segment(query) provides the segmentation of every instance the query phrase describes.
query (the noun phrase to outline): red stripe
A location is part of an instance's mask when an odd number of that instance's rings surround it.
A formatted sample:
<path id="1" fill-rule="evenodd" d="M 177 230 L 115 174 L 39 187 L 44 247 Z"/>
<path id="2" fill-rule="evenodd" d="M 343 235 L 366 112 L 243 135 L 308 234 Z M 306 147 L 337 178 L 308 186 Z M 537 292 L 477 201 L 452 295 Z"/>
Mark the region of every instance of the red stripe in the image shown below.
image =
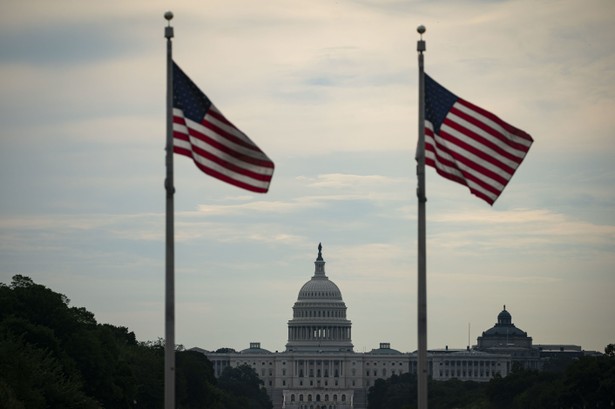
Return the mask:
<path id="1" fill-rule="evenodd" d="M 525 132 L 509 124 L 493 114 L 463 99 L 459 98 L 457 102 L 498 124 L 509 133 L 527 141 L 531 144 L 533 140 L 531 136 Z M 523 144 L 520 144 L 503 135 L 489 127 L 485 124 L 471 117 L 472 123 L 479 124 L 483 124 L 481 128 L 486 129 L 490 129 L 489 133 L 497 137 L 502 141 L 513 148 L 527 153 L 530 147 Z M 450 112 L 460 113 L 454 107 Z M 466 115 L 462 113 L 464 117 Z"/>
<path id="2" fill-rule="evenodd" d="M 438 161 L 448 166 L 458 169 L 466 179 L 472 180 L 487 190 L 497 193 L 501 191 L 497 188 L 480 179 L 468 172 L 461 169 L 458 164 L 461 163 L 478 173 L 490 178 L 498 182 L 504 186 L 508 183 L 508 179 L 503 178 L 466 157 L 449 149 L 441 144 L 434 142 L 437 146 L 438 150 L 448 154 L 454 158 L 452 162 L 437 155 L 437 151 L 433 151 L 438 159 Z M 449 141 L 449 135 L 441 133 L 440 136 Z"/>
<path id="3" fill-rule="evenodd" d="M 199 156 L 218 164 L 232 172 L 257 180 L 263 181 L 267 181 L 271 179 L 271 175 L 259 173 L 239 166 L 196 146 L 191 144 L 191 150 L 178 146 L 174 146 L 174 152 L 196 159 L 195 156 Z M 273 169 L 273 167 L 262 167 L 263 169 Z"/>
<path id="4" fill-rule="evenodd" d="M 462 124 L 456 122 L 448 118 L 444 121 L 447 125 L 479 143 L 487 148 L 492 150 L 503 157 L 515 163 L 520 163 L 521 159 L 510 151 L 514 150 L 521 151 L 517 154 L 525 155 L 527 148 L 522 145 L 515 143 L 511 141 L 495 130 L 484 123 L 456 109 L 452 109 L 456 115 L 469 122 L 487 133 L 489 137 L 482 136 L 467 128 Z M 510 166 L 501 162 L 491 155 L 484 153 L 485 157 L 491 157 L 494 162 L 499 166 L 508 168 L 512 172 L 513 170 Z M 510 148 L 508 150 L 496 144 L 494 140 L 498 140 Z"/>
<path id="5" fill-rule="evenodd" d="M 188 127 L 183 118 L 179 116 L 174 116 L 174 122 L 186 126 L 190 135 L 228 155 L 239 161 L 267 168 L 273 168 L 274 166 L 270 160 L 264 159 L 258 159 L 235 150 L 204 134 L 191 127 Z M 241 139 L 224 131 L 211 123 L 204 120 L 201 125 L 209 129 L 220 137 L 227 139 L 235 143 Z M 241 145 L 246 147 L 266 157 L 262 151 L 255 145 L 246 145 L 241 141 Z M 186 141 L 190 140 L 187 138 L 178 138 Z"/>
<path id="6" fill-rule="evenodd" d="M 247 148 L 260 152 L 262 152 L 253 142 L 227 119 L 221 112 L 216 109 L 210 109 L 205 116 L 204 121 L 207 121 L 207 117 L 210 116 L 219 121 L 222 122 L 238 131 L 243 135 L 245 139 L 237 137 L 237 136 L 226 132 L 212 124 L 210 129 L 215 130 L 215 132 L 236 144 L 240 145 Z"/>
<path id="7" fill-rule="evenodd" d="M 473 146 L 451 134 L 441 130 L 440 136 L 449 142 L 473 154 L 479 158 L 501 169 L 507 173 L 512 175 L 515 169 L 506 164 L 500 161 L 495 157 L 477 147 Z M 461 133 L 473 139 L 478 140 L 473 137 L 473 133 L 465 128 L 447 119 L 444 123 Z M 452 153 L 455 155 L 461 155 L 461 153 Z"/>
<path id="8" fill-rule="evenodd" d="M 237 151 L 208 136 L 201 133 L 193 128 L 189 128 L 191 136 L 195 137 L 213 147 L 233 157 L 238 160 L 255 165 L 265 167 L 274 167 L 271 161 L 256 158 Z M 221 137 L 234 142 L 238 141 L 239 139 L 233 135 L 230 134 L 217 127 L 213 124 L 204 120 L 201 125 L 211 130 Z M 246 145 L 242 143 L 240 144 L 257 153 L 263 154 L 261 150 L 257 147 L 253 145 Z"/>
<path id="9" fill-rule="evenodd" d="M 487 162 L 502 170 L 512 176 L 514 169 L 499 161 L 494 157 L 483 151 L 475 147 L 470 145 L 465 142 L 446 132 L 441 129 L 440 136 L 450 143 L 475 155 L 486 162 Z M 473 160 L 465 156 L 460 152 L 453 151 L 446 149 L 454 158 L 473 168 L 474 168 L 499 182 L 504 184 L 509 178 L 499 175 L 488 169 L 483 167 Z M 444 123 L 453 128 L 459 128 L 458 131 L 463 133 L 468 132 L 465 128 L 461 128 L 447 119 Z"/>
<path id="10" fill-rule="evenodd" d="M 444 146 L 435 142 L 432 132 L 426 128 L 426 135 L 432 143 L 426 143 L 425 150 L 433 153 L 436 159 L 431 159 L 426 157 L 426 164 L 435 168 L 440 175 L 444 176 L 448 179 L 456 182 L 460 184 L 468 186 L 471 192 L 488 201 L 483 193 L 472 188 L 466 181 L 470 180 L 485 190 L 493 193 L 498 197 L 509 180 L 504 180 L 499 176 L 468 159 L 451 151 Z M 490 177 L 503 185 L 501 190 L 469 172 L 465 171 L 459 167 L 459 162 L 474 170 L 478 173 Z M 438 163 L 456 170 L 461 173 L 461 177 L 457 175 L 449 173 L 442 169 L 438 168 Z M 434 145 L 437 145 L 437 149 L 442 152 L 447 153 L 453 157 L 453 161 L 444 158 L 438 154 Z M 442 131 L 440 135 L 446 139 L 449 135 L 442 135 Z"/>
<path id="11" fill-rule="evenodd" d="M 263 188 L 259 186 L 255 186 L 235 179 L 229 176 L 219 172 L 204 165 L 194 160 L 194 155 L 192 151 L 182 148 L 174 147 L 174 153 L 183 155 L 192 158 L 195 164 L 200 170 L 209 175 L 223 181 L 233 185 L 239 187 L 255 192 L 262 193 L 266 193 L 268 190 L 268 188 Z M 270 182 L 272 178 L 272 175 L 268 175 L 261 180 L 264 182 Z"/>

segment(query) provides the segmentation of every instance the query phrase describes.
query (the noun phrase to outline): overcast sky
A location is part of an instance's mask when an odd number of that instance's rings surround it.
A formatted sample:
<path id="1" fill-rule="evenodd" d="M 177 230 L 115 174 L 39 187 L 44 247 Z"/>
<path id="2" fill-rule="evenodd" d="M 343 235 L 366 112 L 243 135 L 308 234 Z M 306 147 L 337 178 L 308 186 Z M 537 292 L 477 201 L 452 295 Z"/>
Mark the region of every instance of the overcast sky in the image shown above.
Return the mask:
<path id="1" fill-rule="evenodd" d="M 287 326 L 300 288 L 313 274 L 318 242 L 322 242 L 327 275 L 340 287 L 352 323 L 355 351 L 370 350 L 383 341 L 406 353 L 417 348 L 416 314 L 417 210 L 414 152 L 417 136 L 417 25 L 426 25 L 426 71 L 446 88 L 531 134 L 535 141 L 523 164 L 492 208 L 465 189 L 427 169 L 428 348 L 463 348 L 495 323 L 504 303 L 514 322 L 538 344 L 563 343 L 600 351 L 615 340 L 615 141 L 615 3 L 611 0 L 513 1 L 287 0 L 130 1 L 4 0 L 0 9 L 0 282 L 7 283 L 19 273 L 66 295 L 74 306 L 88 308 L 100 322 L 129 327 L 142 342 L 164 337 L 164 214 L 165 66 L 164 11 L 174 11 L 174 59 L 230 120 L 252 138 L 277 164 L 269 194 L 252 194 L 201 174 L 188 158 L 175 156 L 176 212 L 176 341 L 188 347 L 245 349 L 253 340 L 272 351 L 285 349 Z"/>

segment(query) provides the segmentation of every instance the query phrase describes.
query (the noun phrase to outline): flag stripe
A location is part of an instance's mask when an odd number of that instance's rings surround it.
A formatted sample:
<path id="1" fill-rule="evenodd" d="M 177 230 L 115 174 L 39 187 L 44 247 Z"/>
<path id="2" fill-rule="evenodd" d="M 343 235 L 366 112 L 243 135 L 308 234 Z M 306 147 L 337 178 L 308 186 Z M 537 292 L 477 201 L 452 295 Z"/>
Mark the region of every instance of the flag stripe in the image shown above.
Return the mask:
<path id="1" fill-rule="evenodd" d="M 469 160 L 489 170 L 497 175 L 500 174 L 503 179 L 509 178 L 513 174 L 513 169 L 506 164 L 499 162 L 495 156 L 489 156 L 492 151 L 487 147 L 474 139 L 469 139 L 465 138 L 464 129 L 460 127 L 448 120 L 446 120 L 441 128 L 440 135 L 446 135 L 446 146 L 449 148 L 451 155 L 456 156 L 465 157 Z"/>
<path id="2" fill-rule="evenodd" d="M 200 170 L 209 175 L 230 184 L 254 192 L 264 193 L 268 191 L 274 170 L 274 164 L 260 148 L 246 135 L 232 124 L 211 102 L 207 97 L 183 72 L 174 62 L 174 97 L 173 122 L 174 152 L 191 158 Z"/>
<path id="3" fill-rule="evenodd" d="M 207 127 L 200 126 L 189 119 L 176 116 L 173 124 L 174 134 L 174 152 L 192 158 L 199 169 L 212 176 L 239 187 L 256 192 L 266 192 L 273 173 L 273 166 L 269 165 L 265 166 L 255 165 L 251 157 L 249 161 L 241 160 L 246 157 L 241 153 L 233 152 L 225 146 L 218 143 L 214 140 L 212 144 L 207 142 L 210 138 L 198 131 L 204 129 L 210 131 Z M 180 124 L 177 120 L 183 120 L 187 125 Z M 221 145 L 223 149 L 217 149 Z"/>
<path id="4" fill-rule="evenodd" d="M 243 144 L 239 144 L 225 132 L 219 129 L 210 122 L 210 118 L 208 114 L 204 118 L 203 123 L 197 123 L 183 117 L 183 113 L 179 110 L 174 110 L 174 129 L 192 137 L 184 139 L 204 149 L 214 148 L 218 155 L 232 157 L 239 161 L 262 167 L 266 169 L 272 168 L 272 163 L 261 152 Z"/>
<path id="5" fill-rule="evenodd" d="M 529 134 L 503 121 L 493 114 L 475 105 L 456 96 L 425 74 L 426 93 L 425 98 L 425 164 L 435 168 L 438 174 L 448 179 L 467 186 L 473 194 L 491 204 L 495 202 L 512 177 L 527 153 L 533 141 Z"/>
<path id="6" fill-rule="evenodd" d="M 504 185 L 488 176 L 484 170 L 478 169 L 473 164 L 454 158 L 446 147 L 446 141 L 439 137 L 434 136 L 431 123 L 427 123 L 426 134 L 426 164 L 435 168 L 439 174 L 446 177 L 451 180 L 469 187 L 472 193 L 482 198 L 489 197 L 488 202 L 496 199 L 499 193 L 504 187 Z M 434 138 L 439 140 L 439 142 L 435 142 Z"/>

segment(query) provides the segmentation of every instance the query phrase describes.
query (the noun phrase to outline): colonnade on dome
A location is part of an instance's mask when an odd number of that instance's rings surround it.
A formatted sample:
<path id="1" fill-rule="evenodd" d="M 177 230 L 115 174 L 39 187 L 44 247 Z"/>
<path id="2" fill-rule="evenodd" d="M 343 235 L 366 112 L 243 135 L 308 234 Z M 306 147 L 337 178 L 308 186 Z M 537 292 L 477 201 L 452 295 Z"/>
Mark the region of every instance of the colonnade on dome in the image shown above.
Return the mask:
<path id="1" fill-rule="evenodd" d="M 351 321 L 346 318 L 346 306 L 342 298 L 341 292 L 335 283 L 326 276 L 325 269 L 325 262 L 322 256 L 322 245 L 319 244 L 314 274 L 310 280 L 303 285 L 299 292 L 298 298 L 293 307 L 293 317 L 288 323 L 288 342 L 286 346 L 286 351 L 325 351 L 330 352 L 339 351 L 346 352 L 353 351 L 353 347 L 351 335 Z"/>

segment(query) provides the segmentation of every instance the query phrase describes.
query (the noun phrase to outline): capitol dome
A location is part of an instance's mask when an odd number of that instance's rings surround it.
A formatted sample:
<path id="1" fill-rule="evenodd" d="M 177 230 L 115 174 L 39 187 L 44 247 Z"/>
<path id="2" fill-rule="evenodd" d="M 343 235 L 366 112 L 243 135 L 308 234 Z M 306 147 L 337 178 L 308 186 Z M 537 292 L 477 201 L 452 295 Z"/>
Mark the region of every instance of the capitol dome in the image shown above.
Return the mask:
<path id="1" fill-rule="evenodd" d="M 293 318 L 288 323 L 288 336 L 287 351 L 352 351 L 353 347 L 351 340 L 351 322 L 346 319 L 346 306 L 342 298 L 341 292 L 336 284 L 327 277 L 325 271 L 325 262 L 322 256 L 322 245 L 319 243 L 314 275 L 300 289 L 297 300 L 293 307 Z"/>
<path id="2" fill-rule="evenodd" d="M 320 243 L 318 249 L 318 256 L 315 262 L 315 269 L 314 276 L 307 282 L 303 285 L 299 292 L 298 301 L 304 301 L 313 299 L 320 300 L 335 300 L 342 301 L 341 293 L 337 285 L 333 281 L 329 280 L 325 273 L 324 268 L 325 263 L 322 257 L 322 246 Z"/>

